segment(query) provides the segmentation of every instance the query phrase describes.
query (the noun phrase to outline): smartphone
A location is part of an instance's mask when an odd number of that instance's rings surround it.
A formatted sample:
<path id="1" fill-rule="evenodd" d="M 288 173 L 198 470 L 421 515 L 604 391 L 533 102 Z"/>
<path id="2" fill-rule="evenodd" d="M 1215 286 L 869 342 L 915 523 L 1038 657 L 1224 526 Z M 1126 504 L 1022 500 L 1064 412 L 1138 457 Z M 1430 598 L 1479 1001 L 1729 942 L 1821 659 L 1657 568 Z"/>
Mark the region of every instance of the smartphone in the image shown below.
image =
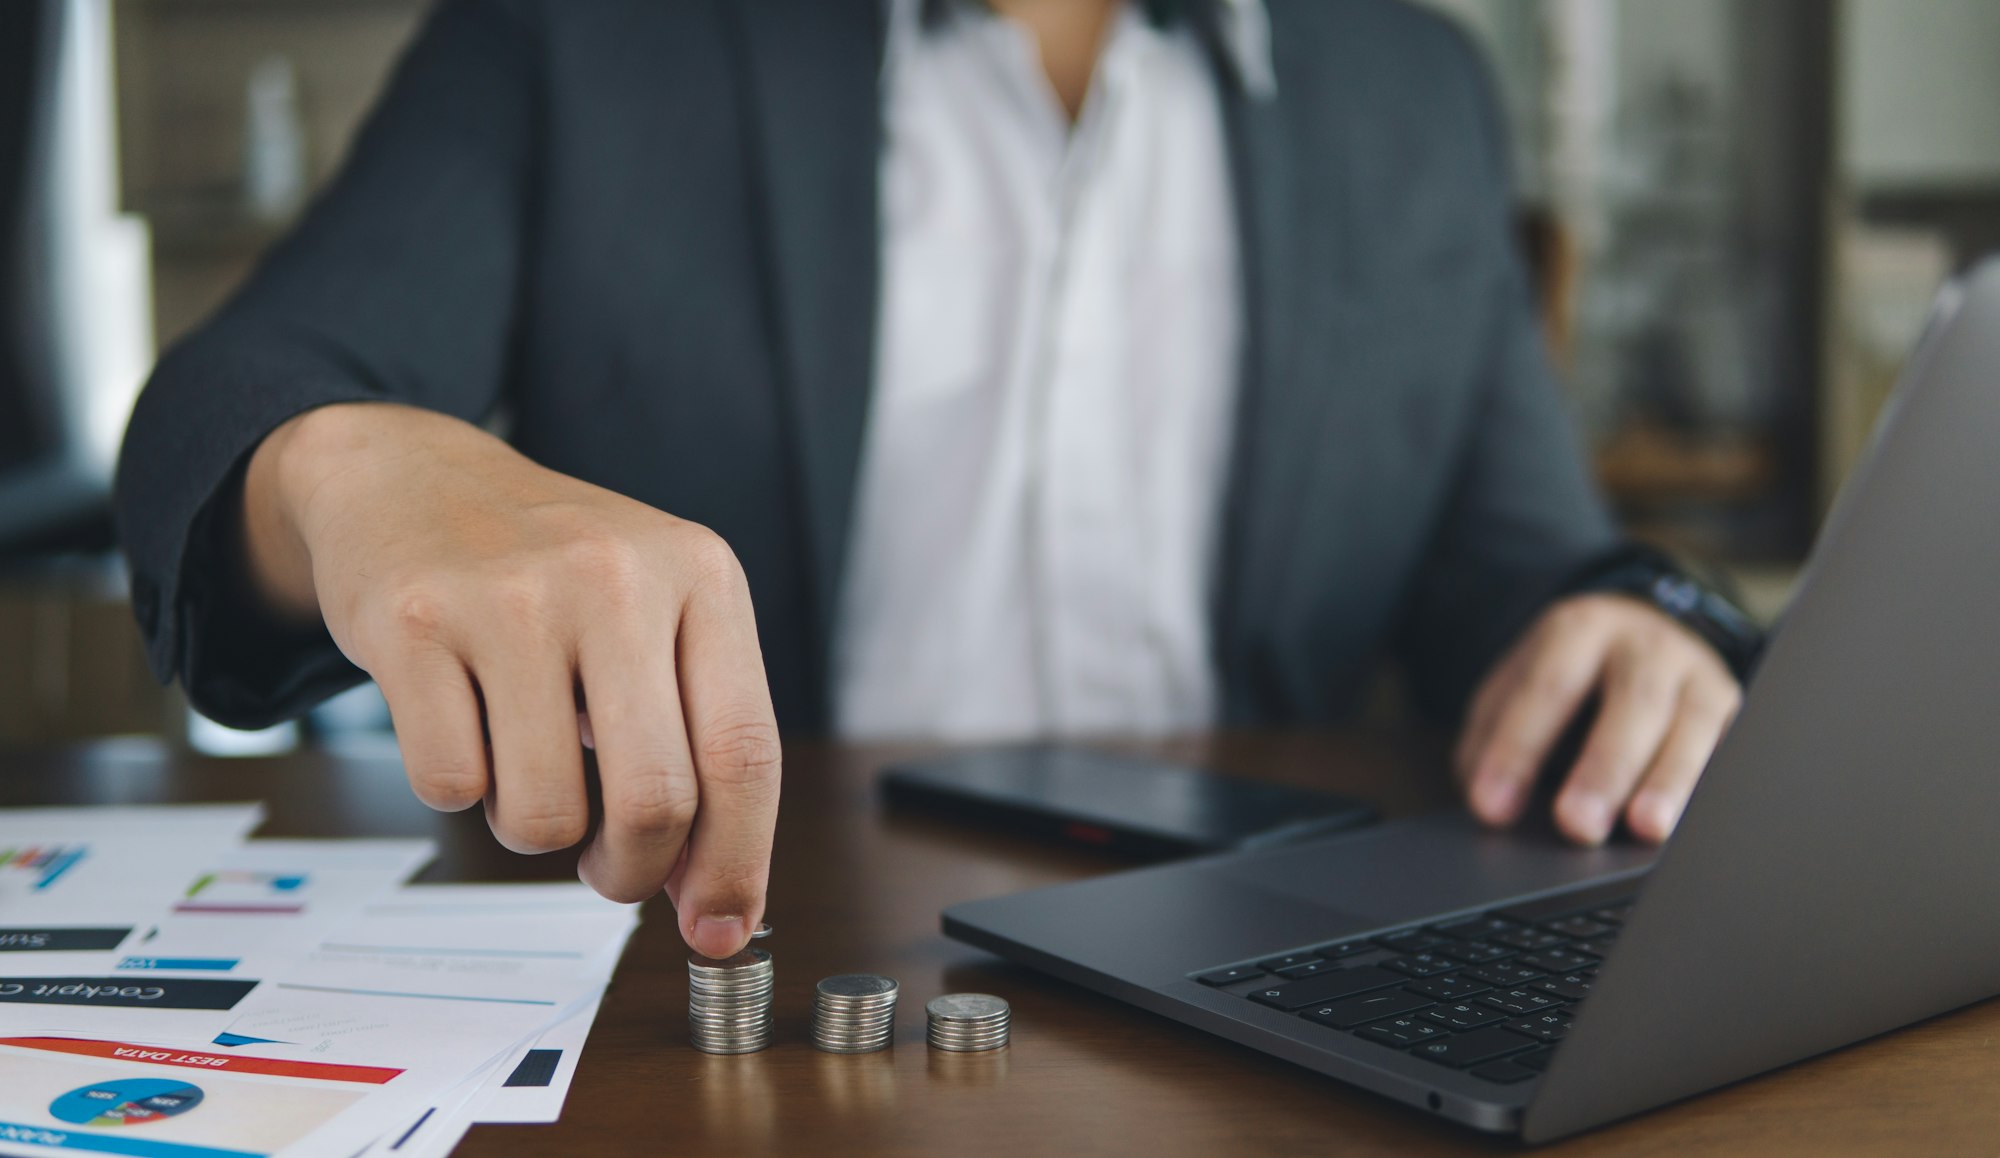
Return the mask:
<path id="1" fill-rule="evenodd" d="M 890 766 L 882 771 L 879 785 L 891 805 L 1147 858 L 1163 858 L 1284 843 L 1369 824 L 1378 817 L 1371 805 L 1352 797 L 1225 776 L 1191 766 L 1080 747 L 1031 745 L 982 748 Z"/>

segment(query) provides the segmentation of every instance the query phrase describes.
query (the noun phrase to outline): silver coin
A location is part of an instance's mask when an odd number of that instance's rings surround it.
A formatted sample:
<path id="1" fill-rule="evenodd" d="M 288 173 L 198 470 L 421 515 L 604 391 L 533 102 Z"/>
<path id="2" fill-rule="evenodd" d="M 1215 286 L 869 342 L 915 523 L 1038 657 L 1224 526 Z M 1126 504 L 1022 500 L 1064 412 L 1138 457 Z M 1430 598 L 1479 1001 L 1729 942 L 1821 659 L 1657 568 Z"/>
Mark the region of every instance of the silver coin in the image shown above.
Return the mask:
<path id="1" fill-rule="evenodd" d="M 894 995 L 898 990 L 898 983 L 893 979 L 882 975 L 856 973 L 831 976 L 820 981 L 817 986 L 818 995 L 830 998 L 861 999 Z"/>
<path id="2" fill-rule="evenodd" d="M 1003 999 L 992 995 L 976 993 L 943 995 L 930 1001 L 926 1006 L 927 1016 L 951 1022 L 981 1022 L 1008 1016 L 1011 1006 Z"/>
<path id="3" fill-rule="evenodd" d="M 734 1043 L 720 1043 L 694 1042 L 694 1048 L 705 1053 L 721 1055 L 735 1055 L 761 1051 L 769 1046 L 768 1040 L 754 1042 Z"/>
<path id="4" fill-rule="evenodd" d="M 770 953 L 760 949 L 748 948 L 729 958 L 713 959 L 691 954 L 688 960 L 688 1017 L 690 1044 L 699 1051 L 714 1054 L 735 1054 L 755 1052 L 769 1047 L 772 1036 L 772 997 L 776 986 Z"/>
<path id="5" fill-rule="evenodd" d="M 731 972 L 747 968 L 769 965 L 772 957 L 767 951 L 752 946 L 728 958 L 718 959 L 691 954 L 688 960 L 690 970 L 701 970 L 711 972 Z"/>
<path id="6" fill-rule="evenodd" d="M 766 923 L 760 923 L 756 930 L 749 934 L 753 940 L 769 937 L 773 931 L 772 927 Z"/>
<path id="7" fill-rule="evenodd" d="M 929 1046 L 943 1052 L 965 1053 L 984 1052 L 1007 1047 L 1010 1043 L 1007 1036 L 1003 1035 L 995 1039 L 975 1042 L 956 1042 L 940 1040 L 935 1038 L 929 1039 Z"/>
<path id="8" fill-rule="evenodd" d="M 1003 1025 L 977 1031 L 955 1032 L 936 1027 L 928 1028 L 927 1036 L 940 1040 L 963 1041 L 984 1040 L 1006 1036 L 1011 1032 L 1010 1027 Z"/>

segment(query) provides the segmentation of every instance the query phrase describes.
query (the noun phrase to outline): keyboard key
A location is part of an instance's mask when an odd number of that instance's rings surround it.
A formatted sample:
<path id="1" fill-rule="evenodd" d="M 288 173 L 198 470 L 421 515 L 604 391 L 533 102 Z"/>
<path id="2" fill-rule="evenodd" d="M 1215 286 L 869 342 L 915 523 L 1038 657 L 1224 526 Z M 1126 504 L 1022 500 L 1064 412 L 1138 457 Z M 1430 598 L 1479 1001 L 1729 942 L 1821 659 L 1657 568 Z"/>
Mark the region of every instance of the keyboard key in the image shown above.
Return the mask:
<path id="1" fill-rule="evenodd" d="M 1472 965 L 1491 963 L 1513 955 L 1513 950 L 1484 941 L 1472 941 L 1443 947 L 1436 951 L 1457 960 Z"/>
<path id="2" fill-rule="evenodd" d="M 1249 992 L 1248 996 L 1254 1001 L 1288 1011 L 1329 1003 L 1355 994 L 1402 984 L 1408 979 L 1403 975 L 1372 966 L 1363 966 L 1357 968 L 1337 969 L 1311 977 Z"/>
<path id="3" fill-rule="evenodd" d="M 1613 930 L 1611 926 L 1598 922 L 1586 916 L 1579 915 L 1544 923 L 1543 928 L 1570 938 L 1580 940 L 1595 937 Z"/>
<path id="4" fill-rule="evenodd" d="M 1332 960 L 1374 950 L 1378 948 L 1371 940 L 1359 939 L 1332 943 L 1320 946 L 1312 951 L 1325 959 Z"/>
<path id="5" fill-rule="evenodd" d="M 1496 1010 L 1470 1003 L 1461 1002 L 1440 1006 L 1424 1011 L 1422 1017 L 1454 1031 L 1464 1031 L 1478 1028 L 1505 1020 L 1507 1015 Z"/>
<path id="6" fill-rule="evenodd" d="M 1590 915 L 1594 920 L 1614 925 L 1621 925 L 1627 919 L 1632 907 L 1632 902 L 1624 902 L 1594 911 Z"/>
<path id="7" fill-rule="evenodd" d="M 1450 944 L 1450 939 L 1419 930 L 1405 930 L 1374 938 L 1377 944 L 1405 954 L 1413 954 L 1426 952 Z"/>
<path id="8" fill-rule="evenodd" d="M 1596 966 L 1601 959 L 1596 955 L 1568 949 L 1555 949 L 1519 958 L 1514 964 L 1549 973 L 1567 973 Z"/>
<path id="9" fill-rule="evenodd" d="M 1304 963 L 1277 970 L 1278 974 L 1287 979 L 1296 980 L 1334 970 L 1339 967 L 1333 962 L 1324 960 L 1312 960 Z"/>
<path id="10" fill-rule="evenodd" d="M 1497 911 L 1497 915 L 1529 924 L 1535 924 L 1573 914 L 1621 904 L 1629 904 L 1640 883 L 1629 878 L 1573 890 L 1505 907 Z"/>
<path id="11" fill-rule="evenodd" d="M 1223 986 L 1253 978 L 1263 976 L 1263 971 L 1253 966 L 1240 966 L 1214 970 L 1196 975 L 1195 980 L 1209 986 Z"/>
<path id="12" fill-rule="evenodd" d="M 1453 1001 L 1485 991 L 1492 986 L 1458 975 L 1446 975 L 1424 979 L 1405 986 L 1407 991 L 1424 995 L 1440 1001 Z"/>
<path id="13" fill-rule="evenodd" d="M 1413 977 L 1422 978 L 1451 972 L 1460 968 L 1460 964 L 1446 957 L 1429 953 L 1422 953 L 1381 962 L 1381 967 L 1398 971 Z"/>
<path id="14" fill-rule="evenodd" d="M 1271 972 L 1279 972 L 1286 969 L 1318 959 L 1315 953 L 1307 952 L 1300 952 L 1276 957 L 1259 962 L 1260 967 Z"/>
<path id="15" fill-rule="evenodd" d="M 1545 976 L 1544 971 L 1528 968 L 1516 962 L 1511 962 L 1463 970 L 1464 976 L 1498 987 L 1517 987 Z"/>
<path id="16" fill-rule="evenodd" d="M 1550 1012 L 1508 1023 L 1505 1028 L 1550 1043 L 1560 1041 L 1570 1029 L 1571 1021 L 1568 1012 Z"/>
<path id="17" fill-rule="evenodd" d="M 1518 923 L 1502 918 L 1481 914 L 1438 924 L 1430 927 L 1432 932 L 1455 939 L 1469 941 L 1479 941 L 1500 933 L 1516 930 L 1520 927 Z"/>
<path id="18" fill-rule="evenodd" d="M 1592 987 L 1593 981 L 1579 972 L 1549 978 L 1529 984 L 1526 988 L 1546 993 L 1565 1001 L 1580 1001 Z"/>
<path id="19" fill-rule="evenodd" d="M 1558 934 L 1534 929 L 1520 929 L 1496 935 L 1491 939 L 1495 942 L 1517 950 L 1532 952 L 1544 950 L 1569 943 L 1568 939 Z"/>
<path id="20" fill-rule="evenodd" d="M 1350 1029 L 1370 1022 L 1414 1012 L 1430 1005 L 1429 999 L 1399 990 L 1392 990 L 1351 997 L 1344 1000 L 1315 1006 L 1301 1014 L 1309 1020 L 1335 1028 Z"/>
<path id="21" fill-rule="evenodd" d="M 1513 1057 L 1509 1059 L 1513 1064 L 1520 1065 L 1538 1071 L 1545 1070 L 1548 1063 L 1555 1051 L 1553 1046 L 1546 1046 Z"/>
<path id="22" fill-rule="evenodd" d="M 1531 1048 L 1534 1044 L 1531 1040 L 1500 1028 L 1487 1028 L 1421 1044 L 1411 1051 L 1413 1055 L 1456 1068 L 1470 1067 Z"/>
<path id="23" fill-rule="evenodd" d="M 1534 1078 L 1539 1076 L 1539 1071 L 1522 1066 L 1510 1059 L 1504 1059 L 1471 1069 L 1473 1076 L 1498 1083 L 1509 1084 Z"/>
<path id="24" fill-rule="evenodd" d="M 1425 1021 L 1409 1017 L 1399 1017 L 1367 1026 L 1357 1031 L 1357 1036 L 1382 1044 L 1394 1047 L 1403 1047 L 1446 1035 L 1446 1031 L 1438 1026 Z"/>
<path id="25" fill-rule="evenodd" d="M 1474 999 L 1477 1002 L 1510 1014 L 1521 1015 L 1535 1013 L 1560 1004 L 1556 998 L 1530 990 L 1520 989 L 1486 994 Z"/>

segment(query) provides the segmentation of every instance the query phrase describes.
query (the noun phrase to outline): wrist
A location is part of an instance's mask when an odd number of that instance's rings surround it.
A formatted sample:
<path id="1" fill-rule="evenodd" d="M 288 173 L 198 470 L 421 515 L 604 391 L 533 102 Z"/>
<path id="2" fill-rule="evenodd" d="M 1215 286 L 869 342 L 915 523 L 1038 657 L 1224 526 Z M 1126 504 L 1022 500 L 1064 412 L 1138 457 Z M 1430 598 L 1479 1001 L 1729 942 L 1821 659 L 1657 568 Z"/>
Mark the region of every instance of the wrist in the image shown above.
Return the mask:
<path id="1" fill-rule="evenodd" d="M 1765 634 L 1749 616 L 1719 592 L 1690 575 L 1664 552 L 1633 543 L 1592 561 L 1573 576 L 1561 591 L 1563 595 L 1621 594 L 1648 604 L 1700 637 L 1719 654 L 1739 682 L 1747 683 L 1761 654 Z"/>
<path id="2" fill-rule="evenodd" d="M 327 483 L 354 464 L 354 454 L 368 444 L 364 430 L 374 416 L 358 413 L 383 407 L 377 403 L 342 403 L 315 408 L 295 416 L 271 431 L 256 447 L 245 470 L 242 503 L 246 563 L 256 590 L 275 611 L 295 619 L 316 617 L 319 609 L 313 579 L 310 527 L 314 525 L 310 505 L 326 498 Z"/>

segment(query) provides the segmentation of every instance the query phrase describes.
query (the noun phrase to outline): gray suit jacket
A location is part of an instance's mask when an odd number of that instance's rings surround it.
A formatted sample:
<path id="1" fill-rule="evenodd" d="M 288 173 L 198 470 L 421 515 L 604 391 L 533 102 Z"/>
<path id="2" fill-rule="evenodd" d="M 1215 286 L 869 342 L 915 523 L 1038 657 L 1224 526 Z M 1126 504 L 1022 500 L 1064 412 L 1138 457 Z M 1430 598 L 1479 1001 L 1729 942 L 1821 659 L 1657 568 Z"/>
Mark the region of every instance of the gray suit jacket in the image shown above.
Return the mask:
<path id="1" fill-rule="evenodd" d="M 881 0 L 447 0 L 426 25 L 336 183 L 220 315 L 165 356 L 139 404 L 124 449 L 118 502 L 136 609 L 161 676 L 179 673 L 197 705 L 222 721 L 252 726 L 289 715 L 359 677 L 321 632 L 290 635 L 261 620 L 244 598 L 231 521 L 243 460 L 266 432 L 306 408 L 345 400 L 395 398 L 476 420 L 505 404 L 517 446 L 538 461 L 711 526 L 731 543 L 748 571 L 781 725 L 811 731 L 828 725 L 828 654 L 870 385 L 878 258 Z M 1349 711 L 1382 658 L 1402 660 L 1420 704 L 1447 719 L 1508 640 L 1581 562 L 1615 545 L 1544 362 L 1511 232 L 1503 132 L 1476 52 L 1442 20 L 1394 0 L 1270 0 L 1277 97 L 1248 96 L 1218 52 L 1245 268 L 1247 341 L 1212 635 L 1229 723 L 1323 721 Z M 1190 0 L 1188 17 L 1207 27 L 1203 0 Z"/>

